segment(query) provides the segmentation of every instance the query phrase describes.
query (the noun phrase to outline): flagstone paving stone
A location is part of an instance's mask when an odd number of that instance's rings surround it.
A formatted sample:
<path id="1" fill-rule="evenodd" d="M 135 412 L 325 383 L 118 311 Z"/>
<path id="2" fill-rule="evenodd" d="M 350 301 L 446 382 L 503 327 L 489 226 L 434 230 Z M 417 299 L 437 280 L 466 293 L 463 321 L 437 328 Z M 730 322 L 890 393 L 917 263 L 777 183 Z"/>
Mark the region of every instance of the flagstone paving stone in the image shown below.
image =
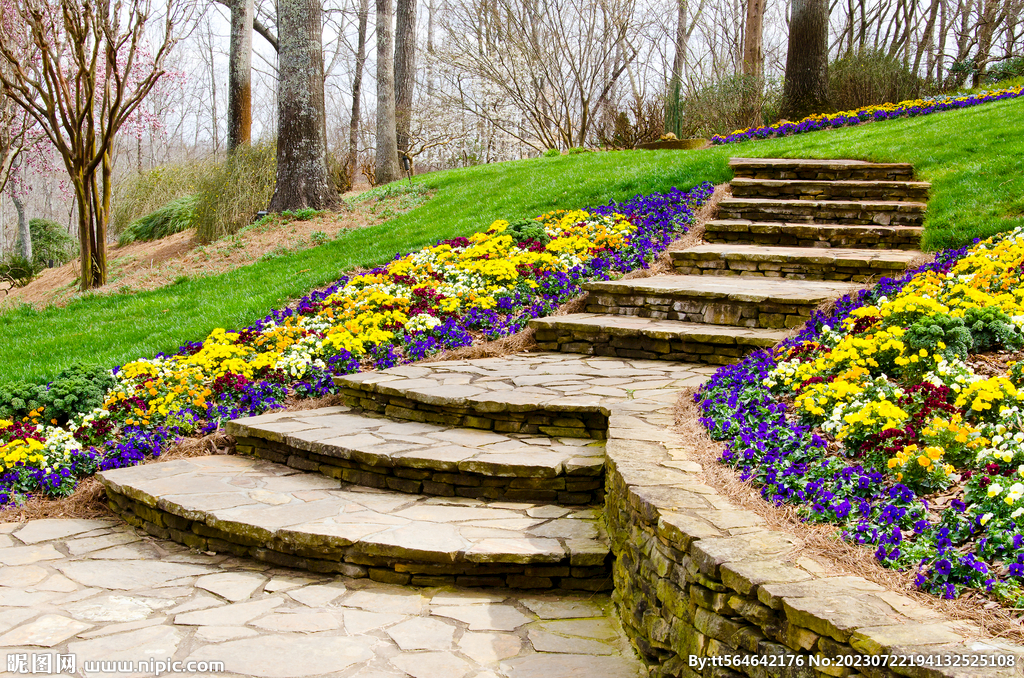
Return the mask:
<path id="1" fill-rule="evenodd" d="M 329 574 L 302 573 L 279 566 L 257 565 L 229 555 L 202 553 L 104 519 L 89 538 L 119 543 L 119 535 L 130 534 L 135 540 L 152 548 L 122 553 L 120 558 L 99 558 L 96 550 L 73 551 L 67 546 L 76 539 L 74 531 L 30 545 L 51 547 L 60 557 L 0 570 L 3 575 L 14 569 L 18 575 L 0 579 L 0 599 L 30 601 L 25 607 L 0 607 L 0 667 L 8 654 L 74 653 L 80 675 L 103 675 L 84 671 L 84 661 L 196 660 L 225 662 L 225 670 L 205 676 L 291 678 L 337 675 L 347 678 L 504 678 L 542 675 L 546 678 L 574 678 L 581 675 L 639 678 L 643 670 L 621 634 L 606 594 L 525 595 L 509 590 L 432 587 L 416 589 Z M 13 545 L 0 546 L 0 553 L 31 546 L 18 541 L 19 531 L 33 526 L 28 524 L 0 524 L 0 533 L 12 535 Z M 39 591 L 40 583 L 66 580 L 76 587 L 73 592 Z M 42 529 L 29 529 L 25 535 L 35 540 Z M 188 557 L 188 564 L 168 560 Z M 51 523 L 45 529 L 61 534 Z"/>

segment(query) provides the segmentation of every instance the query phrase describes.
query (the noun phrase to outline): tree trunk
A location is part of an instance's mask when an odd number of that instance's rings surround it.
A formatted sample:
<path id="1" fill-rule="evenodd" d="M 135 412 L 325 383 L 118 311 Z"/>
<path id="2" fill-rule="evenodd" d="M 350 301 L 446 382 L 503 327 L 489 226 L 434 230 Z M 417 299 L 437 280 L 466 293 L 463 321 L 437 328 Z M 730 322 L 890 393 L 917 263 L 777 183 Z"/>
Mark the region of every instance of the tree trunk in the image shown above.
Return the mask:
<path id="1" fill-rule="evenodd" d="M 393 0 L 376 0 L 377 64 L 377 111 L 375 179 L 377 184 L 384 184 L 400 179 L 400 172 L 397 148 L 393 44 L 392 28 Z"/>
<path id="2" fill-rule="evenodd" d="M 665 123 L 666 131 L 678 135 L 682 134 L 681 127 L 680 104 L 683 71 L 685 66 L 689 34 L 687 27 L 687 6 L 688 0 L 677 0 L 677 21 L 674 45 L 675 51 L 666 100 Z"/>
<path id="3" fill-rule="evenodd" d="M 926 52 L 931 50 L 934 38 L 934 27 L 938 14 L 939 4 L 939 0 L 931 0 L 928 17 L 922 38 L 919 42 L 912 71 L 915 75 L 919 72 L 919 68 L 923 57 Z M 930 75 L 930 64 L 929 66 L 927 75 Z"/>
<path id="4" fill-rule="evenodd" d="M 356 60 L 352 92 L 352 109 L 350 121 L 349 150 L 346 162 L 347 171 L 350 177 L 356 177 L 358 154 L 358 137 L 360 122 L 360 109 L 362 81 L 366 58 L 366 40 L 369 6 L 369 0 L 360 0 L 360 5 L 358 13 L 358 31 Z"/>
<path id="5" fill-rule="evenodd" d="M 828 66 L 827 39 L 829 10 L 827 0 L 793 0 L 788 45 L 782 112 L 782 117 L 792 120 L 798 120 L 812 114 L 824 112 L 828 105 Z"/>
<path id="6" fill-rule="evenodd" d="M 416 33 L 416 0 L 397 0 L 395 32 L 395 98 L 396 120 L 396 145 L 400 154 L 408 152 L 410 144 L 410 133 L 413 103 L 413 93 L 415 81 Z"/>
<path id="7" fill-rule="evenodd" d="M 18 236 L 17 241 L 20 247 L 22 257 L 31 263 L 33 258 L 32 240 L 29 226 L 23 202 L 13 189 L 11 192 L 11 198 L 16 210 L 18 219 Z"/>
<path id="8" fill-rule="evenodd" d="M 766 0 L 747 0 L 745 29 L 743 51 L 744 99 L 744 107 L 749 126 L 754 127 L 761 125 L 762 82 L 764 57 L 763 50 L 763 19 Z"/>
<path id="9" fill-rule="evenodd" d="M 279 72 L 277 161 L 277 177 L 276 188 L 269 209 L 275 212 L 308 208 L 323 209 L 333 204 L 327 163 L 327 148 L 325 132 L 325 108 L 322 43 L 321 4 L 316 0 L 283 0 L 278 7 Z"/>
<path id="10" fill-rule="evenodd" d="M 227 150 L 229 154 L 239 146 L 248 146 L 251 142 L 251 68 L 253 21 L 254 15 L 253 0 L 231 0 L 231 31 L 230 36 Z"/>

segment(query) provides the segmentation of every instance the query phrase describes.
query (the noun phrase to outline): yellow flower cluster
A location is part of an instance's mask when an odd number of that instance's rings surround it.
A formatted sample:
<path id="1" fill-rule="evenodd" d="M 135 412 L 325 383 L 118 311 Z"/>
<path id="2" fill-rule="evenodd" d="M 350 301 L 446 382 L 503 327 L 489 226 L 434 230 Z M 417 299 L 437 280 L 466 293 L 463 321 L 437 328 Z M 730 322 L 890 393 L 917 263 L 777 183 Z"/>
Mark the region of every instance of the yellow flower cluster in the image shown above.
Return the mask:
<path id="1" fill-rule="evenodd" d="M 43 452 L 44 444 L 34 439 L 16 439 L 0 447 L 0 473 L 18 465 L 31 466 L 42 468 L 46 466 L 46 458 Z"/>

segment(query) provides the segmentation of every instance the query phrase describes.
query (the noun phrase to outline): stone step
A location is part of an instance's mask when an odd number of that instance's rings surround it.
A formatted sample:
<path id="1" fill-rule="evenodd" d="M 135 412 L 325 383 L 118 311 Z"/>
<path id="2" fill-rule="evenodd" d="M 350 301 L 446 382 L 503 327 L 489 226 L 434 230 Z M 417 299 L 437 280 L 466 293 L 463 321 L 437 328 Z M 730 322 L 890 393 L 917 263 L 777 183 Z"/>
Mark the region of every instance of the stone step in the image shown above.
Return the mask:
<path id="1" fill-rule="evenodd" d="M 552 438 L 544 434 L 511 434 L 392 419 L 375 414 L 355 413 L 347 405 L 305 411 L 272 413 L 228 422 L 224 430 L 236 438 L 236 452 L 287 465 L 302 470 L 313 471 L 357 485 L 416 494 L 516 501 L 547 501 L 565 504 L 596 504 L 603 500 L 604 441 L 575 438 Z"/>
<path id="2" fill-rule="evenodd" d="M 733 197 L 740 198 L 753 197 L 816 200 L 863 200 L 927 202 L 930 184 L 925 182 L 895 181 L 803 180 L 795 179 L 787 180 L 736 178 L 730 182 Z"/>
<path id="3" fill-rule="evenodd" d="M 663 361 L 580 356 L 561 353 L 524 353 L 500 357 L 407 365 L 386 370 L 334 377 L 346 404 L 356 411 L 380 414 L 396 419 L 487 430 L 507 434 L 543 434 L 557 438 L 606 438 L 609 406 L 629 401 L 629 405 L 644 406 L 650 402 L 671 401 L 678 396 L 678 388 L 701 384 L 714 369 L 707 366 L 671 363 Z"/>
<path id="4" fill-rule="evenodd" d="M 538 503 L 486 502 L 465 498 L 432 498 L 352 486 L 319 474 L 303 473 L 276 463 L 237 456 L 224 455 L 183 459 L 106 471 L 98 474 L 113 509 L 130 524 L 202 551 L 229 552 L 282 566 L 377 580 L 390 583 L 435 586 L 451 585 L 598 590 L 610 589 L 608 541 L 599 509 L 562 507 Z"/>
<path id="5" fill-rule="evenodd" d="M 859 290 L 861 286 L 855 283 L 767 278 L 755 280 L 736 277 L 717 277 L 694 275 L 663 275 L 640 279 L 588 283 L 584 286 L 590 293 L 585 311 L 589 313 L 626 315 L 718 325 L 773 329 L 793 328 L 804 324 L 822 303 Z"/>
<path id="6" fill-rule="evenodd" d="M 902 250 L 784 247 L 724 244 L 717 243 L 697 246 L 686 250 L 671 253 L 672 264 L 679 273 L 691 275 L 742 276 L 864 282 L 882 276 L 893 276 L 902 273 L 923 252 L 912 250 Z"/>
<path id="7" fill-rule="evenodd" d="M 741 244 L 753 244 L 823 248 L 834 247 L 864 249 L 897 249 L 914 250 L 919 249 L 923 228 L 912 226 L 867 226 L 808 223 L 763 222 L 747 220 L 718 219 L 706 223 L 704 237 L 707 242 Z"/>
<path id="8" fill-rule="evenodd" d="M 752 350 L 771 347 L 789 335 L 788 331 L 713 325 L 627 316 L 582 313 L 531 320 L 530 325 L 535 331 L 538 344 L 541 349 L 581 354 L 707 363 L 718 365 L 735 362 Z"/>
<path id="9" fill-rule="evenodd" d="M 731 158 L 728 164 L 736 177 L 756 179 L 778 179 L 880 181 L 910 181 L 914 179 L 914 170 L 912 165 L 904 163 L 875 163 L 856 160 L 834 159 L 784 159 L 762 158 Z"/>
<path id="10" fill-rule="evenodd" d="M 718 205 L 717 219 L 744 219 L 754 221 L 805 223 L 819 223 L 894 226 L 922 226 L 926 207 L 924 203 L 888 201 L 791 200 L 763 198 L 731 198 L 722 200 Z"/>

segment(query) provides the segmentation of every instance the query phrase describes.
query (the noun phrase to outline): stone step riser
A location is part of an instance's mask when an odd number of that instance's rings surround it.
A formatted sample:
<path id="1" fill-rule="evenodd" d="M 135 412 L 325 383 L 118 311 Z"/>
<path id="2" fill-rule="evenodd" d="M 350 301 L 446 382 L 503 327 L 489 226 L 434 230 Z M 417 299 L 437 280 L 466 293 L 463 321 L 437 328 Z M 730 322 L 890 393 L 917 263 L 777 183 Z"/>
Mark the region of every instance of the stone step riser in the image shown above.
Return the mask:
<path id="1" fill-rule="evenodd" d="M 713 343 L 679 339 L 665 339 L 642 336 L 616 336 L 605 333 L 592 333 L 559 329 L 537 329 L 535 334 L 539 349 L 569 353 L 637 359 L 660 360 L 718 365 L 733 364 L 758 347 L 752 346 L 725 346 Z"/>
<path id="2" fill-rule="evenodd" d="M 912 165 L 900 163 L 877 163 L 822 161 L 805 160 L 795 161 L 759 159 L 732 159 L 729 164 L 736 178 L 743 178 L 765 180 L 855 181 L 911 181 L 915 178 Z"/>
<path id="3" fill-rule="evenodd" d="M 747 202 L 725 200 L 720 203 L 718 209 L 718 220 L 746 220 L 758 222 L 778 222 L 797 223 L 899 226 L 922 226 L 925 213 L 918 203 L 891 203 L 884 207 L 874 207 L 869 203 L 857 204 L 810 201 L 797 201 L 759 204 Z"/>
<path id="4" fill-rule="evenodd" d="M 678 292 L 668 296 L 637 294 L 620 294 L 605 292 L 590 292 L 586 309 L 586 313 L 595 313 L 681 321 L 705 324 L 768 329 L 794 328 L 804 324 L 818 306 L 818 302 L 802 303 L 784 299 L 768 299 L 762 302 L 752 302 L 720 298 L 712 299 Z"/>
<path id="5" fill-rule="evenodd" d="M 491 500 L 554 503 L 575 505 L 598 504 L 603 500 L 603 463 L 598 462 L 576 469 L 577 473 L 569 473 L 554 477 L 496 476 L 455 470 L 445 471 L 424 468 L 394 467 L 367 464 L 299 449 L 290 445 L 259 438 L 237 438 L 236 453 L 286 465 L 299 470 L 315 472 L 355 485 L 405 493 L 444 497 L 462 497 Z"/>
<path id="6" fill-rule="evenodd" d="M 559 411 L 553 408 L 544 408 L 523 412 L 484 412 L 476 409 L 446 405 L 435 405 L 392 394 L 366 391 L 345 386 L 340 393 L 345 404 L 358 410 L 382 415 L 394 419 L 508 433 L 531 434 L 542 434 L 554 437 L 604 439 L 607 428 L 607 417 L 599 412 Z"/>
<path id="7" fill-rule="evenodd" d="M 686 275 L 741 276 L 837 281 L 866 282 L 881 277 L 899 275 L 906 267 L 894 267 L 890 265 L 848 265 L 804 262 L 767 262 L 732 259 L 703 260 L 689 259 L 674 259 L 673 264 L 676 271 Z"/>
<path id="8" fill-rule="evenodd" d="M 706 242 L 717 243 L 798 247 L 828 247 L 862 249 L 889 249 L 918 250 L 923 229 L 916 227 L 895 228 L 815 225 L 749 222 L 740 224 L 730 222 L 724 223 L 713 221 L 706 224 L 704 238 Z"/>
<path id="9" fill-rule="evenodd" d="M 776 198 L 788 200 L 831 200 L 842 201 L 857 200 L 926 202 L 928 198 L 928 187 L 924 186 L 866 182 L 862 184 L 804 182 L 795 181 L 784 185 L 770 184 L 747 184 L 736 182 L 731 183 L 732 195 L 736 198 Z"/>
<path id="10" fill-rule="evenodd" d="M 322 573 L 334 573 L 356 578 L 366 577 L 384 583 L 419 586 L 443 586 L 535 588 L 592 591 L 603 591 L 611 588 L 609 555 L 592 554 L 576 563 L 567 557 L 558 562 L 529 563 L 439 562 L 416 560 L 374 554 L 373 550 L 357 545 L 333 547 L 327 544 L 309 548 L 282 538 L 267 539 L 258 535 L 212 527 L 201 520 L 193 520 L 141 503 L 113 490 L 108 484 L 106 491 L 112 509 L 127 523 L 159 538 L 173 540 L 198 550 L 232 554 L 280 566 Z"/>

